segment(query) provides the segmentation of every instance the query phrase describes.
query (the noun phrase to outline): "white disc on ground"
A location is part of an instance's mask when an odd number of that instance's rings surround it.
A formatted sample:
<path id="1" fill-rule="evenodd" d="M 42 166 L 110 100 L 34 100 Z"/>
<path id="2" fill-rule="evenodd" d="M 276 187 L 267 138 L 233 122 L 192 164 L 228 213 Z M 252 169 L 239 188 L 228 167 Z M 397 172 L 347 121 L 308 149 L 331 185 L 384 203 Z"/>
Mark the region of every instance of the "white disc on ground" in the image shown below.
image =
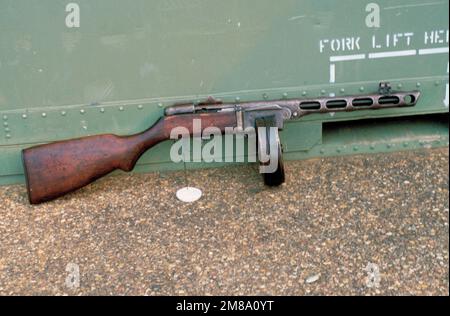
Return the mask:
<path id="1" fill-rule="evenodd" d="M 202 192 L 200 189 L 192 187 L 186 187 L 179 189 L 176 193 L 177 198 L 181 201 L 186 202 L 188 203 L 197 201 L 202 196 Z"/>

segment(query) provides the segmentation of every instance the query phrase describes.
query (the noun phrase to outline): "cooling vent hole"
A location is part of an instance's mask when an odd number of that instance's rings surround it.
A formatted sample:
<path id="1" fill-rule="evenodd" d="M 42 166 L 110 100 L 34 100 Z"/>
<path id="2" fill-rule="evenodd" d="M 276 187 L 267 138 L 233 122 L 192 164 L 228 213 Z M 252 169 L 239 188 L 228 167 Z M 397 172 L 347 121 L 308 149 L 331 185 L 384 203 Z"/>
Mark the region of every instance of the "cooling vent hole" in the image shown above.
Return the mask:
<path id="1" fill-rule="evenodd" d="M 373 99 L 369 98 L 357 98 L 353 100 L 352 104 L 354 107 L 369 106 L 373 105 Z"/>
<path id="2" fill-rule="evenodd" d="M 379 98 L 379 104 L 383 105 L 390 104 L 398 104 L 400 101 L 399 97 L 395 96 L 384 96 Z"/>
<path id="3" fill-rule="evenodd" d="M 347 101 L 345 100 L 331 100 L 326 103 L 326 107 L 329 109 L 345 108 L 347 105 Z"/>
<path id="4" fill-rule="evenodd" d="M 301 102 L 299 107 L 303 110 L 317 110 L 321 108 L 320 102 L 308 101 L 304 101 L 306 102 Z"/>

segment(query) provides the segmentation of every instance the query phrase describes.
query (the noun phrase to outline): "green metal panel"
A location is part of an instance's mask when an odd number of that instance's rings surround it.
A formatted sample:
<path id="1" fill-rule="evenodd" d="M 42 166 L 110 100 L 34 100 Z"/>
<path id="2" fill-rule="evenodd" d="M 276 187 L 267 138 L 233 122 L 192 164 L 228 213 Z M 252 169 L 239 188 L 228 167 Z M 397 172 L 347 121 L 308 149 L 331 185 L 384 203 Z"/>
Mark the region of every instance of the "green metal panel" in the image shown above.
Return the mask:
<path id="1" fill-rule="evenodd" d="M 268 0 L 136 0 L 132 1 L 104 0 L 0 0 L 0 119 L 3 127 L 0 133 L 0 184 L 21 181 L 22 169 L 19 150 L 30 145 L 56 140 L 101 133 L 129 134 L 145 129 L 161 115 L 164 107 L 178 101 L 197 101 L 211 95 L 229 102 L 292 97 L 355 94 L 375 91 L 380 80 L 389 80 L 395 89 L 406 90 L 421 89 L 422 97 L 415 108 L 316 115 L 288 124 L 282 136 L 288 158 L 296 159 L 326 154 L 336 154 L 322 134 L 323 122 L 448 112 L 448 1 L 424 0 L 320 0 L 287 0 L 275 2 Z M 140 159 L 137 171 L 178 168 L 168 161 L 169 141 L 151 150 Z M 426 124 L 416 124 L 416 128 L 426 132 L 440 133 L 438 146 L 448 144 L 446 128 L 432 128 Z M 353 152 L 352 148 L 344 146 L 339 153 Z M 344 143 L 348 133 L 339 135 L 339 142 Z M 377 146 L 373 149 L 367 151 L 392 150 Z M 402 131 L 393 129 L 392 138 Z"/>

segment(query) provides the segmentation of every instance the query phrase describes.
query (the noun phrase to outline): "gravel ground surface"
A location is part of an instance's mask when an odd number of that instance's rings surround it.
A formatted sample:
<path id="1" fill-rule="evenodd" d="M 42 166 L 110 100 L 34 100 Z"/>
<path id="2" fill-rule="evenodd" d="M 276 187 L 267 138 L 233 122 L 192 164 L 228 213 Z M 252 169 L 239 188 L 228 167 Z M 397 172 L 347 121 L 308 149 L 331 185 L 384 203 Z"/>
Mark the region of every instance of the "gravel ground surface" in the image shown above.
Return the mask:
<path id="1" fill-rule="evenodd" d="M 53 202 L 37 206 L 28 205 L 24 185 L 0 187 L 0 294 L 119 295 L 374 295 L 449 295 L 449 245 L 448 148 L 434 150 L 309 160 L 286 163 L 287 183 L 280 188 L 270 189 L 264 187 L 255 166 L 242 166 L 189 172 L 189 181 L 204 191 L 202 199 L 192 204 L 185 204 L 176 200 L 175 191 L 184 185 L 183 172 L 115 176 L 104 179 L 80 191 Z M 80 278 L 77 284 L 77 268 Z"/>

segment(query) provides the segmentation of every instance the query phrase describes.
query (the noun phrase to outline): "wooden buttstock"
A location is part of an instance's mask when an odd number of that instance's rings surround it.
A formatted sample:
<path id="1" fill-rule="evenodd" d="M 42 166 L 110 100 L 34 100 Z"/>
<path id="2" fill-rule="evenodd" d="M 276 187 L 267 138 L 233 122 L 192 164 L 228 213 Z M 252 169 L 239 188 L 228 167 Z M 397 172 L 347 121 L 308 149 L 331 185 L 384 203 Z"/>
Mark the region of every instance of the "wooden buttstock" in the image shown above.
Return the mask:
<path id="1" fill-rule="evenodd" d="M 107 174 L 117 169 L 127 170 L 122 162 L 132 160 L 133 149 L 128 151 L 126 142 L 121 138 L 115 135 L 101 135 L 95 136 L 59 142 L 35 147 L 23 150 L 22 156 L 30 203 L 35 204 L 50 200 L 82 187 Z"/>
<path id="2" fill-rule="evenodd" d="M 132 170 L 140 156 L 148 149 L 160 142 L 169 138 L 171 129 L 178 126 L 184 126 L 192 133 L 192 120 L 199 117 L 204 124 L 203 128 L 210 126 L 216 126 L 220 127 L 233 126 L 236 122 L 234 113 L 222 114 L 180 115 L 161 119 L 149 129 L 139 134 L 123 137 L 110 134 L 104 135 L 92 136 L 42 145 L 22 150 L 22 157 L 26 182 L 30 203 L 35 204 L 51 200 L 82 187 L 117 169 L 128 171 Z"/>
<path id="3" fill-rule="evenodd" d="M 29 199 L 32 204 L 48 201 L 80 188 L 117 169 L 129 171 L 133 168 L 137 160 L 145 150 L 144 145 L 152 146 L 161 140 L 161 124 L 157 124 L 145 133 L 129 137 L 122 137 L 110 134 L 86 137 L 42 145 L 23 150 L 22 157 Z M 150 142 L 145 144 L 143 135 L 150 138 Z"/>

